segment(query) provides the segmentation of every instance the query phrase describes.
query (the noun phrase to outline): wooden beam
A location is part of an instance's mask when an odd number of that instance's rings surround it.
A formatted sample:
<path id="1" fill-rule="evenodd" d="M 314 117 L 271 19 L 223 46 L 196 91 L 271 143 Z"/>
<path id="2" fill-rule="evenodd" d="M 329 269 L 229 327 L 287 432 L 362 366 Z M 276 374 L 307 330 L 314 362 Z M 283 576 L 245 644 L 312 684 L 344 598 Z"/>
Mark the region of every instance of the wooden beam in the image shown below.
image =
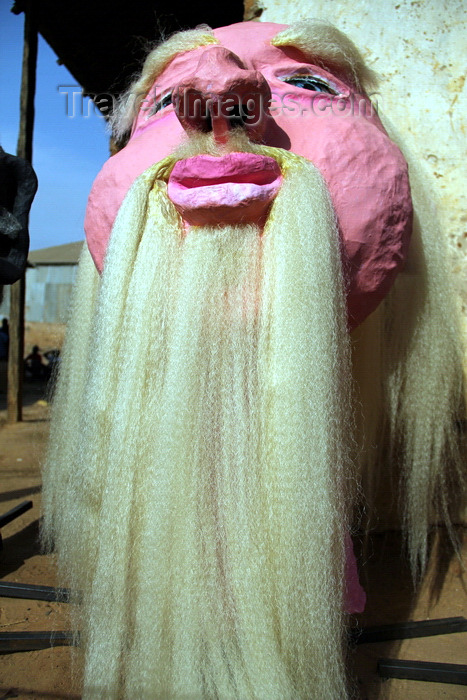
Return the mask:
<path id="1" fill-rule="evenodd" d="M 378 674 L 384 678 L 394 678 L 423 681 L 427 682 L 446 683 L 461 685 L 467 685 L 467 665 L 424 661 L 389 659 L 379 659 L 377 665 Z M 436 697 L 442 697 L 438 693 Z"/>
<path id="2" fill-rule="evenodd" d="M 36 12 L 34 0 L 28 0 L 25 4 L 24 21 L 24 35 L 21 92 L 20 97 L 20 124 L 17 148 L 17 155 L 32 163 L 33 134 L 35 110 L 34 103 L 36 84 L 36 75 L 38 35 Z"/>
<path id="3" fill-rule="evenodd" d="M 6 632 L 0 631 L 0 653 L 40 650 L 58 646 L 69 646 L 74 644 L 76 636 L 72 631 L 36 631 L 32 632 L 28 631 L 20 632 Z M 15 697 L 11 695 L 6 697 Z"/>
<path id="4" fill-rule="evenodd" d="M 354 644 L 378 643 L 384 641 L 414 638 L 463 632 L 467 632 L 467 619 L 462 616 L 430 620 L 414 621 L 367 627 L 360 629 L 352 630 L 349 635 L 350 641 Z"/>
<path id="5" fill-rule="evenodd" d="M 39 600 L 61 602 L 66 603 L 70 602 L 71 593 L 69 589 L 62 589 L 43 585 L 31 584 L 26 584 L 7 581 L 0 581 L 0 597 L 20 598 L 22 599 Z"/>
<path id="6" fill-rule="evenodd" d="M 34 101 L 36 85 L 37 48 L 38 42 L 37 20 L 33 0 L 26 0 L 24 8 L 24 37 L 20 105 L 20 123 L 17 150 L 17 155 L 32 163 L 33 134 L 34 124 Z M 10 335 L 8 370 L 7 407 L 7 419 L 8 423 L 14 423 L 22 420 L 22 391 L 24 344 L 24 314 L 25 292 L 25 273 L 20 280 L 10 287 L 10 317 L 9 321 Z"/>
<path id="7" fill-rule="evenodd" d="M 25 292 L 25 273 L 22 278 L 15 283 L 10 288 L 10 306 L 9 327 L 10 333 L 7 382 L 7 423 L 15 423 L 22 420 L 22 395 L 23 373 L 24 341 L 24 314 Z"/>

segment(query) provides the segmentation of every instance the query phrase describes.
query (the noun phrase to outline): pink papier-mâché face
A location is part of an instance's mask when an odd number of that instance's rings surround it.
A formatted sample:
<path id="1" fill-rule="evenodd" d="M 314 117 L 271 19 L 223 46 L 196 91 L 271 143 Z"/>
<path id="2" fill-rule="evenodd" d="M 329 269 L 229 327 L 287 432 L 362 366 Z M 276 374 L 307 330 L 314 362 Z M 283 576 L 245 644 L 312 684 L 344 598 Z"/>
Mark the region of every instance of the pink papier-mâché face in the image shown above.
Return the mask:
<path id="1" fill-rule="evenodd" d="M 222 108 L 227 96 L 237 95 L 251 115 L 242 124 L 253 142 L 281 148 L 305 157 L 319 169 L 327 185 L 335 211 L 341 240 L 350 328 L 356 327 L 375 308 L 389 290 L 406 257 L 412 224 L 412 208 L 406 162 L 397 146 L 389 139 L 367 95 L 356 90 L 337 68 L 324 67 L 318 56 L 312 64 L 297 48 L 272 46 L 270 40 L 286 26 L 268 23 L 246 22 L 214 30 L 219 45 L 211 44 L 178 54 L 156 79 L 134 122 L 131 138 L 125 147 L 107 161 L 97 178 L 90 194 L 85 225 L 89 248 L 98 269 L 102 270 L 109 236 L 120 205 L 134 180 L 149 167 L 172 153 L 193 129 L 207 130 L 206 123 L 199 120 L 186 101 L 177 105 L 162 97 L 172 94 L 206 96 L 215 102 L 209 127 L 220 145 L 232 123 Z M 188 225 L 246 221 L 262 221 L 281 184 L 281 173 L 274 159 L 251 154 L 231 153 L 222 157 L 198 156 L 177 162 L 169 179 L 168 194 Z M 160 105 L 154 110 L 154 94 Z"/>

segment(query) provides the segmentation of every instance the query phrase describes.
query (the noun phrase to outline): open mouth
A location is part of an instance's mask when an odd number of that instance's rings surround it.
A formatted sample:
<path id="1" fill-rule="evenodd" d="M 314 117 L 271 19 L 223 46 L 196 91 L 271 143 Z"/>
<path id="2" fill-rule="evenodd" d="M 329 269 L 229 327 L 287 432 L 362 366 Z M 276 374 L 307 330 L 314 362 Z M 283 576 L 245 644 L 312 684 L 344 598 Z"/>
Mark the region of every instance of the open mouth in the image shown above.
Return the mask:
<path id="1" fill-rule="evenodd" d="M 193 225 L 250 222 L 260 220 L 279 190 L 282 183 L 282 177 L 278 163 L 271 157 L 248 153 L 234 152 L 221 157 L 201 155 L 178 161 L 173 169 L 168 182 L 168 196 L 182 216 L 187 222 Z"/>

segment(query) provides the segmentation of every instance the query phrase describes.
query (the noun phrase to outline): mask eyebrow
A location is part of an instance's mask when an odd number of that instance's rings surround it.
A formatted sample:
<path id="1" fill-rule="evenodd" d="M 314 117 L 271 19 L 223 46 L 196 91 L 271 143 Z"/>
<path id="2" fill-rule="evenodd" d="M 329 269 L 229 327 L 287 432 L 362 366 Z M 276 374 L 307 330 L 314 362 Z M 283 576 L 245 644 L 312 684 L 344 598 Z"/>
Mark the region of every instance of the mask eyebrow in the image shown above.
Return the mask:
<path id="1" fill-rule="evenodd" d="M 335 27 L 327 22 L 315 20 L 308 20 L 293 24 L 273 37 L 269 43 L 277 47 L 289 47 L 297 49 L 303 54 L 306 59 L 324 68 L 338 70 L 357 90 L 366 91 L 377 86 L 378 81 L 376 73 L 367 67 L 358 49 L 348 37 Z"/>
<path id="2" fill-rule="evenodd" d="M 220 43 L 214 35 L 212 29 L 206 25 L 202 25 L 195 29 L 179 32 L 161 43 L 149 53 L 145 60 L 141 73 L 120 97 L 109 121 L 112 129 L 112 135 L 117 142 L 124 140 L 131 129 L 133 121 L 136 117 L 143 101 L 156 79 L 173 59 L 178 55 L 203 46 Z"/>

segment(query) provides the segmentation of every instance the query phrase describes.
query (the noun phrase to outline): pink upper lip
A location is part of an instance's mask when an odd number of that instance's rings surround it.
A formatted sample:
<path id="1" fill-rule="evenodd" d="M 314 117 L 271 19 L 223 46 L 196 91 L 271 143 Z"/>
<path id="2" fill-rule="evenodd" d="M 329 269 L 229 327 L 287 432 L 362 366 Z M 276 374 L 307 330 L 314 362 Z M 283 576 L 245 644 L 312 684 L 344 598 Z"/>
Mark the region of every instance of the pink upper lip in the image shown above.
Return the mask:
<path id="1" fill-rule="evenodd" d="M 212 186 L 227 183 L 249 183 L 259 185 L 266 185 L 271 183 L 281 176 L 280 168 L 275 160 L 269 157 L 250 153 L 231 153 L 221 157 L 201 155 L 179 161 L 175 165 L 170 176 L 170 181 L 176 186 L 187 189 Z"/>

